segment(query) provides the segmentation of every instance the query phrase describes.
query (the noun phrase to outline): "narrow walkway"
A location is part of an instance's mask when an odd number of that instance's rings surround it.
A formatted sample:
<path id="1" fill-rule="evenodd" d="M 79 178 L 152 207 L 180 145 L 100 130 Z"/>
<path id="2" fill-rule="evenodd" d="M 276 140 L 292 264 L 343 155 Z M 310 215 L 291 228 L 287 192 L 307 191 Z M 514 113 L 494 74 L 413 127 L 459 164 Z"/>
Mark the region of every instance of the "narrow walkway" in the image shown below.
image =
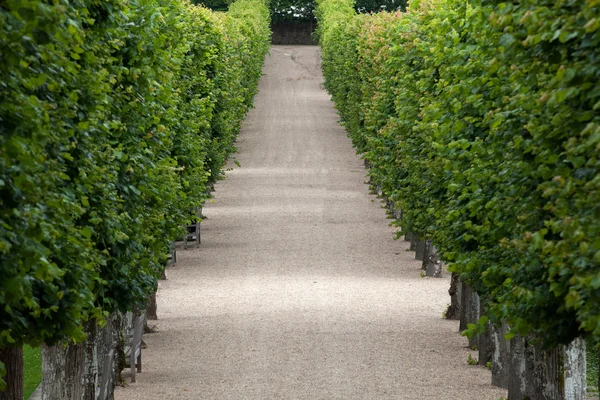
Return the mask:
<path id="1" fill-rule="evenodd" d="M 448 302 L 449 279 L 421 279 L 419 265 L 405 242 L 393 240 L 393 231 L 379 201 L 368 193 L 364 169 L 343 129 L 338 126 L 336 113 L 323 87 L 317 46 L 273 47 L 267 59 L 259 94 L 238 141 L 240 168 L 234 166 L 215 193 L 215 202 L 206 206 L 201 248 L 177 252 L 178 263 L 170 268 L 160 287 L 158 333 L 145 336 L 143 373 L 138 375 L 138 382 L 117 391 L 116 400 L 157 399 L 393 399 L 496 400 L 506 393 L 490 386 L 490 372 L 483 367 L 467 366 L 466 340 L 457 334 L 457 322 L 441 319 Z"/>

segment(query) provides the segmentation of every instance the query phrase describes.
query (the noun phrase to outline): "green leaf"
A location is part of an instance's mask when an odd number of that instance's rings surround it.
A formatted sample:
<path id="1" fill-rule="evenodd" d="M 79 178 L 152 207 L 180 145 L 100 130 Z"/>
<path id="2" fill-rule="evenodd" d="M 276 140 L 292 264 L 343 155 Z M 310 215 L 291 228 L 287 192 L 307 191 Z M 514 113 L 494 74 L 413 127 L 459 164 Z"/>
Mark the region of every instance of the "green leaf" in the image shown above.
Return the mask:
<path id="1" fill-rule="evenodd" d="M 83 236 L 89 239 L 91 238 L 94 232 L 92 228 L 85 226 L 87 227 L 82 228 L 81 232 Z"/>
<path id="2" fill-rule="evenodd" d="M 508 341 L 509 340 L 513 339 L 516 335 L 516 332 L 512 331 L 509 330 L 508 332 L 504 334 L 504 340 Z"/>

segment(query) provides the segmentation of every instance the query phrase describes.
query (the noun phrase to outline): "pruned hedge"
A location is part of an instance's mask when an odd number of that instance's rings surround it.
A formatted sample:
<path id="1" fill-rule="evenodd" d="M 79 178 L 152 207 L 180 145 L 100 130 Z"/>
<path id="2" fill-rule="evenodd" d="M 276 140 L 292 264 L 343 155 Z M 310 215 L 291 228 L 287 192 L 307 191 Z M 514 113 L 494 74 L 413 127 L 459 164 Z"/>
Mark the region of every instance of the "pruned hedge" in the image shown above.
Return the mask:
<path id="1" fill-rule="evenodd" d="M 110 311 L 144 305 L 164 267 L 169 244 L 181 234 L 181 227 L 197 216 L 196 209 L 202 205 L 233 149 L 233 142 L 254 96 L 270 37 L 268 7 L 263 0 L 238 0 L 227 13 L 217 14 L 183 0 L 153 0 L 141 2 L 122 0 L 79 0 L 73 1 L 7 0 L 0 5 L 0 218 L 0 347 L 56 342 L 65 339 L 83 339 L 82 322 L 93 317 L 101 321 Z"/>
<path id="2" fill-rule="evenodd" d="M 579 336 L 600 336 L 600 102 L 600 3 L 581 1 L 555 2 L 523 1 L 519 2 L 435 0 L 412 2 L 406 13 L 383 13 L 367 16 L 354 14 L 350 0 L 321 0 L 318 7 L 325 84 L 357 149 L 371 165 L 371 179 L 401 211 L 401 233 L 408 231 L 433 240 L 452 270 L 456 272 L 482 296 L 492 321 L 508 320 L 512 333 L 534 333 L 549 346 L 566 343 Z"/>

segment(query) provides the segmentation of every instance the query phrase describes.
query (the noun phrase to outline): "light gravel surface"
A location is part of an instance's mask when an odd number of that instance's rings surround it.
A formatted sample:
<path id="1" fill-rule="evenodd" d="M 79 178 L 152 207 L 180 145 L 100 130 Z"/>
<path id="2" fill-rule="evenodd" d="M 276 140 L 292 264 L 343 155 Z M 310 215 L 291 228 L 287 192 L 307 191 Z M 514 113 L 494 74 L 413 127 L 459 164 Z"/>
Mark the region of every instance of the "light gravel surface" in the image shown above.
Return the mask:
<path id="1" fill-rule="evenodd" d="M 205 206 L 201 248 L 177 252 L 178 263 L 168 269 L 168 280 L 159 284 L 157 333 L 144 336 L 148 347 L 143 354 L 143 372 L 137 376 L 138 382 L 117 390 L 116 400 L 181 399 L 497 399 L 507 393 L 491 386 L 489 370 L 467 364 L 466 340 L 458 335 L 458 322 L 441 319 L 448 302 L 449 280 L 420 278 L 420 266 L 405 242 L 393 240 L 393 231 L 379 200 L 370 194 L 362 164 L 341 127 L 331 101 L 323 88 L 317 46 L 273 46 L 267 59 L 257 98 L 238 141 L 240 168 L 234 166 L 226 180 L 218 184 L 214 203 Z"/>

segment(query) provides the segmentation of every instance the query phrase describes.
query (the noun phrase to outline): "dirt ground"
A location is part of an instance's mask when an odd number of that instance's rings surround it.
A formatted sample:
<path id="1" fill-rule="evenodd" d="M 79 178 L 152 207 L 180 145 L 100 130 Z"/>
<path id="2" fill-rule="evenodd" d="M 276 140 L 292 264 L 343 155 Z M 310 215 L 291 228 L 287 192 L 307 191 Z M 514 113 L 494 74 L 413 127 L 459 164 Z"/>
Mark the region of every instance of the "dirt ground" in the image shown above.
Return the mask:
<path id="1" fill-rule="evenodd" d="M 507 392 L 490 386 L 491 374 L 486 368 L 467 365 L 466 339 L 458 335 L 458 322 L 441 319 L 448 302 L 449 279 L 420 278 L 420 265 L 404 241 L 393 241 L 393 230 L 380 203 L 369 191 L 362 162 L 356 154 L 323 87 L 317 46 L 273 46 L 267 59 L 257 98 L 238 141 L 240 169 L 235 166 L 217 186 L 214 203 L 205 206 L 201 248 L 177 252 L 178 263 L 168 269 L 168 280 L 161 283 L 158 298 L 158 332 L 144 336 L 148 347 L 143 354 L 143 373 L 137 375 L 138 382 L 117 390 L 116 400 L 157 399 L 382 399 L 497 400 Z"/>

